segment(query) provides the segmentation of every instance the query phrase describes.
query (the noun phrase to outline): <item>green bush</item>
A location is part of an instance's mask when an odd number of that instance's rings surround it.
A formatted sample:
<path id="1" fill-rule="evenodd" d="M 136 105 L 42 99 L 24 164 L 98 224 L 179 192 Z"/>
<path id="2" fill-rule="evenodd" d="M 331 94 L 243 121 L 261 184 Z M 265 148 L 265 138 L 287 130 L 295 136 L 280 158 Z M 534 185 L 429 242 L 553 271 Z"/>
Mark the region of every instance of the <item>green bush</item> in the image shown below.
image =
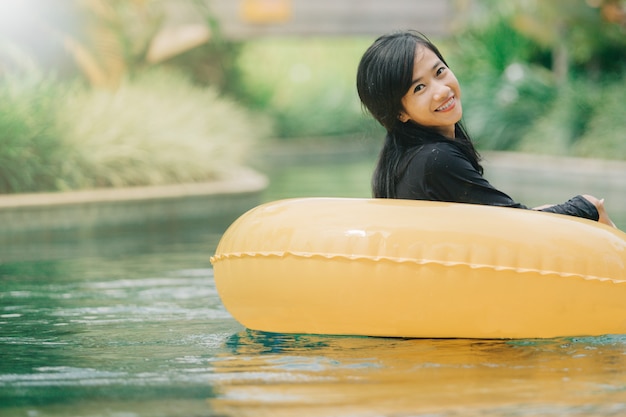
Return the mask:
<path id="1" fill-rule="evenodd" d="M 532 125 L 526 133 L 517 149 L 525 152 L 561 155 L 575 155 L 574 148 L 586 131 L 593 115 L 593 110 L 599 103 L 599 91 L 596 83 L 585 79 L 573 79 L 560 88 L 550 108 L 544 114 L 532 121 Z"/>
<path id="2" fill-rule="evenodd" d="M 361 56 L 373 39 L 358 38 L 282 38 L 250 41 L 243 48 L 240 54 L 239 64 L 242 76 L 242 83 L 239 88 L 239 95 L 255 108 L 262 110 L 275 120 L 277 137 L 301 137 L 332 136 L 367 132 L 374 128 L 374 122 L 362 112 L 355 86 L 356 70 Z"/>
<path id="3" fill-rule="evenodd" d="M 623 28 L 601 18 L 601 10 L 587 2 L 577 0 L 566 7 L 552 2 L 537 2 L 480 0 L 475 5 L 484 12 L 450 42 L 451 53 L 449 60 L 462 85 L 465 116 L 469 129 L 481 149 L 509 150 L 566 155 L 625 158 L 624 142 L 620 135 L 626 105 L 623 101 L 625 65 Z"/>
<path id="4" fill-rule="evenodd" d="M 606 81 L 604 85 L 593 84 L 597 96 L 587 124 L 583 134 L 573 148 L 573 154 L 579 156 L 590 156 L 611 159 L 626 159 L 626 142 L 625 138 L 626 126 L 626 119 L 624 115 L 626 111 L 624 100 L 626 96 L 626 75 L 616 79 Z"/>
<path id="5" fill-rule="evenodd" d="M 51 77 L 45 77 L 40 74 L 34 72 L 18 77 L 5 73 L 0 79 L 0 193 L 31 192 L 57 189 L 63 162 L 70 150 L 60 139 L 60 133 L 56 124 L 57 106 L 63 95 L 63 87 Z"/>
<path id="6" fill-rule="evenodd" d="M 532 126 L 534 121 L 541 117 L 550 107 L 556 91 L 545 71 L 540 68 L 513 62 L 502 74 L 494 71 L 484 71 L 480 74 L 469 78 L 466 82 L 461 81 L 464 115 L 469 130 L 480 149 L 499 150 L 511 150 L 518 147 L 526 133 Z"/>
<path id="7" fill-rule="evenodd" d="M 540 66 L 527 63 L 530 57 L 539 54 L 538 45 L 519 33 L 504 19 L 491 18 L 488 22 L 465 31 L 446 43 L 450 51 L 445 51 L 450 65 L 461 83 L 464 117 L 468 128 L 479 148 L 493 150 L 510 150 L 518 146 L 526 131 L 532 126 L 532 122 L 547 111 L 556 91 L 551 74 Z"/>
<path id="8" fill-rule="evenodd" d="M 63 187 L 68 188 L 89 188 L 94 187 L 151 185 L 209 180 L 224 176 L 244 164 L 249 146 L 261 137 L 268 135 L 270 127 L 266 120 L 249 112 L 233 101 L 220 96 L 213 88 L 196 86 L 176 72 L 152 71 L 126 82 L 116 91 L 85 89 L 76 89 L 61 105 L 58 122 L 64 134 L 64 140 L 74 152 L 63 166 Z"/>
<path id="9" fill-rule="evenodd" d="M 180 74 L 154 70 L 127 81 L 116 91 L 92 89 L 75 82 L 61 82 L 53 78 L 30 75 L 4 77 L 0 83 L 0 192 L 7 193 L 164 184 L 210 180 L 226 176 L 245 164 L 250 146 L 262 137 L 268 136 L 272 128 L 266 118 L 251 113 L 235 102 L 219 95 L 214 89 L 197 87 Z"/>

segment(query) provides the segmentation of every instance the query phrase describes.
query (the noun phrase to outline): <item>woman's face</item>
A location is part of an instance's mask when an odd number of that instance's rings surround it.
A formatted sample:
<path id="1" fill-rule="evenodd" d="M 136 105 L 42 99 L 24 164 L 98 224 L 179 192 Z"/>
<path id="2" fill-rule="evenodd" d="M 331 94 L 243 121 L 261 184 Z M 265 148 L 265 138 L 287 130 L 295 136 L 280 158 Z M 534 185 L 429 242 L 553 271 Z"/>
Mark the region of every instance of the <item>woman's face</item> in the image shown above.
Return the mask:
<path id="1" fill-rule="evenodd" d="M 461 93 L 458 81 L 452 72 L 437 56 L 434 52 L 418 44 L 416 51 L 413 72 L 413 82 L 401 101 L 403 109 L 398 117 L 400 121 L 405 122 L 410 120 L 425 127 L 433 128 L 448 137 L 454 137 L 454 125 L 462 118 Z"/>

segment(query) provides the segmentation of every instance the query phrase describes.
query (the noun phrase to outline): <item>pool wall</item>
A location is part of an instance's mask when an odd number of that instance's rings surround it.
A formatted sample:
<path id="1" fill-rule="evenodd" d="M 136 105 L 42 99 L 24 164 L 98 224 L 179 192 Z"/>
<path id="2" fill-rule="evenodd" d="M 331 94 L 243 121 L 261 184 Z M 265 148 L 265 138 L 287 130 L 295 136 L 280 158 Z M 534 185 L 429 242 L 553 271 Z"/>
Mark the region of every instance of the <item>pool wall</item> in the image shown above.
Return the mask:
<path id="1" fill-rule="evenodd" d="M 91 229 L 159 222 L 199 219 L 241 213 L 259 203 L 261 199 L 261 194 L 268 184 L 266 176 L 247 169 L 227 179 L 209 182 L 172 185 L 61 192 L 6 195 L 0 196 L 0 241 L 17 234 L 36 232 L 64 232 L 85 229 Z"/>

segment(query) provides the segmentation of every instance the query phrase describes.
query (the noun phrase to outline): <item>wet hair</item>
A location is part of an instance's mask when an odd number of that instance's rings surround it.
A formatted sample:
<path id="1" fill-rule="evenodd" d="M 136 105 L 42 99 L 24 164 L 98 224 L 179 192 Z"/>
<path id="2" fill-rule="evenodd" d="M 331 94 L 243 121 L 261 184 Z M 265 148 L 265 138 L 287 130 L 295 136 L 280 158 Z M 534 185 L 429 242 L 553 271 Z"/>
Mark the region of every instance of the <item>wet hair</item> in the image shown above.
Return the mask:
<path id="1" fill-rule="evenodd" d="M 483 170 L 479 162 L 480 156 L 461 122 L 455 123 L 455 139 L 451 140 L 435 130 L 412 121 L 402 122 L 398 117 L 403 109 L 402 100 L 412 83 L 415 55 L 418 46 L 428 48 L 447 66 L 446 62 L 437 47 L 424 35 L 415 31 L 403 31 L 382 35 L 368 48 L 362 57 L 357 70 L 357 90 L 361 101 L 366 110 L 386 129 L 387 133 L 372 180 L 372 195 L 377 198 L 396 198 L 396 185 L 401 178 L 412 158 L 423 144 L 444 141 L 448 141 L 459 147 L 478 171 L 482 174 Z"/>

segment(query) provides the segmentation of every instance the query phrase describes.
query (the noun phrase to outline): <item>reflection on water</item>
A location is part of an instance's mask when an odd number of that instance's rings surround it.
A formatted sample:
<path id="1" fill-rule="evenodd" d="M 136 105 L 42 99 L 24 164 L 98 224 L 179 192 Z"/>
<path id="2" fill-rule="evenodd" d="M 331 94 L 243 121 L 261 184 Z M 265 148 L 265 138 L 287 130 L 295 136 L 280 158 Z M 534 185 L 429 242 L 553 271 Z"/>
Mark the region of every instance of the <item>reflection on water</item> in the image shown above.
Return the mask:
<path id="1" fill-rule="evenodd" d="M 174 416 L 310 416 L 314 417 L 505 416 L 626 416 L 626 336 L 540 340 L 430 340 L 271 334 L 245 330 L 225 311 L 216 292 L 209 258 L 228 222 L 213 225 L 200 224 L 109 233 L 97 236 L 70 237 L 29 247 L 27 241 L 3 251 L 13 259 L 0 264 L 0 416 L 48 417 L 71 416 L 99 417 Z M 320 184 L 336 177 L 327 171 L 319 177 Z M 366 172 L 370 164 L 355 163 L 354 169 Z M 296 195 L 303 190 L 279 191 L 284 196 Z M 344 162 L 342 170 L 351 170 Z"/>
<path id="2" fill-rule="evenodd" d="M 223 380 L 216 387 L 216 397 L 209 401 L 214 409 L 229 415 L 247 416 L 260 415 L 285 416 L 394 416 L 434 415 L 439 416 L 476 415 L 620 415 L 626 412 L 626 378 L 622 373 L 626 360 L 626 337 L 608 336 L 604 338 L 508 341 L 433 340 L 271 335 L 247 331 L 234 335 L 225 343 L 233 349 L 214 363 L 215 372 L 224 374 Z"/>
<path id="3" fill-rule="evenodd" d="M 525 341 L 405 340 L 370 338 L 336 338 L 308 336 L 274 336 L 249 332 L 234 335 L 233 354 L 221 358 L 214 364 L 216 371 L 231 376 L 215 386 L 217 396 L 209 402 L 215 409 L 232 415 L 313 416 L 402 416 L 425 415 L 617 415 L 626 412 L 626 379 L 619 370 L 624 368 L 626 340 L 623 336 L 576 340 Z"/>

